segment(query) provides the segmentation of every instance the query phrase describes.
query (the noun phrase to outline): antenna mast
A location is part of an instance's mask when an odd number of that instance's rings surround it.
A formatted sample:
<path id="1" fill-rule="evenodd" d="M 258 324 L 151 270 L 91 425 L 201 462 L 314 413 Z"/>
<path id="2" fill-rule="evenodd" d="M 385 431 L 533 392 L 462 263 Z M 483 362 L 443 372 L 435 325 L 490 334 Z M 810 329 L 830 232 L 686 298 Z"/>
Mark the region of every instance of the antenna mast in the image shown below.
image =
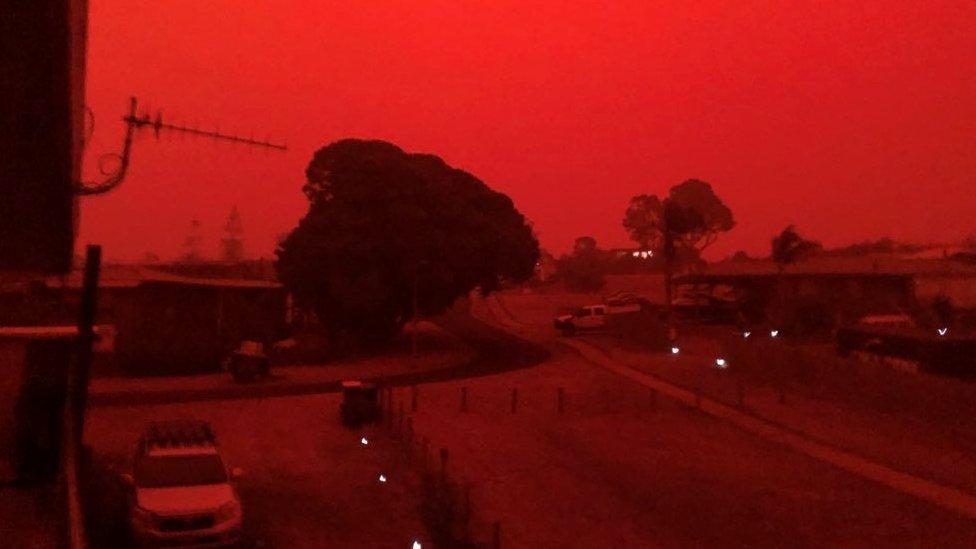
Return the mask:
<path id="1" fill-rule="evenodd" d="M 163 122 L 162 114 L 158 111 L 154 119 L 148 112 L 137 116 L 137 99 L 131 96 L 129 113 L 121 119 L 126 125 L 125 135 L 121 151 L 117 153 L 106 153 L 99 158 L 99 169 L 106 178 L 100 182 L 77 182 L 75 186 L 76 194 L 87 196 L 106 193 L 119 185 L 126 176 L 130 160 L 133 135 L 137 129 L 151 128 L 157 140 L 163 131 L 169 131 L 217 140 L 243 144 L 249 146 L 282 151 L 287 151 L 287 145 L 222 133 L 218 130 L 208 131 L 197 128 Z M 103 164 L 110 159 L 117 159 L 118 165 L 115 170 L 106 169 Z"/>

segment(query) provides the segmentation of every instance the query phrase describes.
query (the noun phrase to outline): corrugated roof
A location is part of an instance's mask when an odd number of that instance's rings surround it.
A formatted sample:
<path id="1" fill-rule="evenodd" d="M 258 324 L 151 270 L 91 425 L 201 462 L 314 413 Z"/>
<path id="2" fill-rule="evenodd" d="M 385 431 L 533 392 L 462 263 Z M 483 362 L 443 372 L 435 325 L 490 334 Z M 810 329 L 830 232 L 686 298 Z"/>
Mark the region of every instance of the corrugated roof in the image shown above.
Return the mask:
<path id="1" fill-rule="evenodd" d="M 0 326 L 0 339 L 69 339 L 74 337 L 78 334 L 76 326 Z M 96 334 L 103 332 L 106 328 L 100 326 L 96 326 L 92 328 Z"/>
<path id="2" fill-rule="evenodd" d="M 251 279 L 205 278 L 184 277 L 149 267 L 137 265 L 117 265 L 109 264 L 102 267 L 99 276 L 99 288 L 134 288 L 142 284 L 151 283 L 176 284 L 212 287 L 270 289 L 281 288 L 281 284 L 274 281 Z M 83 271 L 73 271 L 65 277 L 49 277 L 44 280 L 47 287 L 56 288 L 66 287 L 79 290 L 83 284 Z"/>
<path id="3" fill-rule="evenodd" d="M 782 271 L 785 275 L 875 275 L 928 276 L 946 275 L 953 276 L 976 277 L 976 265 L 940 258 L 903 258 L 887 256 L 837 257 L 823 256 L 804 260 L 788 266 Z M 772 260 L 734 261 L 711 264 L 697 274 L 708 276 L 762 276 L 779 274 L 778 267 Z"/>

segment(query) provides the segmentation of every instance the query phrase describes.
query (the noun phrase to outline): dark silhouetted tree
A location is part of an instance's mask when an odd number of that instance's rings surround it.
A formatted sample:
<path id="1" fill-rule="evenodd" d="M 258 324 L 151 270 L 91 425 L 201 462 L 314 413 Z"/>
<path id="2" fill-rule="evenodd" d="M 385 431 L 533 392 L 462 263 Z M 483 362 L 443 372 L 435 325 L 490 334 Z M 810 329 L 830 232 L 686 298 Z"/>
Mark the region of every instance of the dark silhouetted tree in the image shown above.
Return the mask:
<path id="1" fill-rule="evenodd" d="M 771 258 L 776 264 L 779 272 L 783 272 L 786 266 L 793 264 L 801 259 L 822 251 L 823 247 L 819 242 L 803 238 L 797 231 L 793 224 L 785 228 L 771 240 Z"/>
<path id="2" fill-rule="evenodd" d="M 801 334 L 815 330 L 810 327 L 823 326 L 828 325 L 822 304 L 797 302 L 788 307 L 786 295 L 782 291 L 784 285 L 782 279 L 786 267 L 795 263 L 801 259 L 819 252 L 823 249 L 819 242 L 805 239 L 799 234 L 794 225 L 789 225 L 771 240 L 771 257 L 777 266 L 778 276 L 778 295 L 773 318 L 780 327 L 786 327 L 792 332 Z M 810 323 L 806 322 L 802 317 L 816 317 L 821 321 Z"/>
<path id="3" fill-rule="evenodd" d="M 575 291 L 590 292 L 598 290 L 604 286 L 607 263 L 606 254 L 598 248 L 596 240 L 590 236 L 583 236 L 576 239 L 571 253 L 563 256 L 557 261 L 556 276 L 570 289 Z"/>
<path id="4" fill-rule="evenodd" d="M 695 256 L 714 242 L 720 233 L 730 230 L 735 224 L 731 211 L 715 193 L 709 183 L 695 179 L 689 179 L 671 188 L 667 197 L 662 200 L 654 195 L 639 195 L 632 198 L 625 213 L 623 225 L 632 239 L 643 248 L 652 248 L 663 256 L 665 281 L 666 305 L 670 311 L 672 297 L 672 281 L 676 260 L 693 252 Z"/>
<path id="5" fill-rule="evenodd" d="M 395 335 L 414 314 L 414 291 L 419 311 L 427 315 L 444 312 L 455 300 L 479 286 L 484 293 L 497 289 L 504 281 L 523 282 L 532 276 L 539 254 L 539 245 L 523 215 L 516 210 L 509 196 L 493 191 L 471 174 L 447 165 L 437 156 L 406 153 L 387 141 L 340 140 L 318 150 L 308 165 L 304 189 L 310 208 L 299 224 L 278 246 L 276 268 L 279 280 L 292 292 L 298 305 L 314 310 L 333 335 L 346 333 L 363 340 L 384 341 Z"/>

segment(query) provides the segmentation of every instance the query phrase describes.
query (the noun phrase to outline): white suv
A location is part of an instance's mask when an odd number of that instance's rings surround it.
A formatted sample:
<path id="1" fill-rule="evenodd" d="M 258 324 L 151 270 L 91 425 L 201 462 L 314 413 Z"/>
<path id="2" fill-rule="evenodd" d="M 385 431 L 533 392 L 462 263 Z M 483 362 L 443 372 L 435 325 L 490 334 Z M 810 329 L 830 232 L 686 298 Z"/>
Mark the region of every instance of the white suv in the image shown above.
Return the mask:
<path id="1" fill-rule="evenodd" d="M 241 475 L 239 468 L 228 472 L 220 456 L 213 431 L 206 422 L 191 420 L 151 423 L 140 442 L 131 475 L 125 475 L 124 480 L 131 486 L 130 525 L 134 540 L 140 546 L 221 547 L 237 545 L 241 537 L 242 513 L 240 501 L 232 481 Z"/>

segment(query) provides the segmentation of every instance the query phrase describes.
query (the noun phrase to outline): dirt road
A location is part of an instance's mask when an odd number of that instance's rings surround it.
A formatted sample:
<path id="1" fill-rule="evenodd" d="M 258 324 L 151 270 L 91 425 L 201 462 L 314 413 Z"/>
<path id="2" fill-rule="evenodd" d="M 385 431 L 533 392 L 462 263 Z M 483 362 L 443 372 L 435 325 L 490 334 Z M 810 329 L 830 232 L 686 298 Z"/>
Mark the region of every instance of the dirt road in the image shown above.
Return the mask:
<path id="1" fill-rule="evenodd" d="M 472 483 L 472 500 L 483 522 L 501 521 L 504 545 L 512 547 L 827 546 L 972 546 L 976 541 L 976 526 L 967 518 L 766 441 L 684 406 L 654 396 L 651 390 L 599 368 L 545 338 L 545 327 L 535 324 L 528 334 L 551 349 L 552 357 L 539 366 L 481 378 L 425 385 L 414 425 L 436 445 L 450 449 L 454 474 Z M 516 413 L 511 412 L 512 389 L 518 389 Z M 558 412 L 558 389 L 564 392 L 563 413 Z M 460 396 L 463 387 L 467 396 L 466 411 L 461 411 Z M 508 306 L 518 308 L 517 300 L 508 300 Z"/>

